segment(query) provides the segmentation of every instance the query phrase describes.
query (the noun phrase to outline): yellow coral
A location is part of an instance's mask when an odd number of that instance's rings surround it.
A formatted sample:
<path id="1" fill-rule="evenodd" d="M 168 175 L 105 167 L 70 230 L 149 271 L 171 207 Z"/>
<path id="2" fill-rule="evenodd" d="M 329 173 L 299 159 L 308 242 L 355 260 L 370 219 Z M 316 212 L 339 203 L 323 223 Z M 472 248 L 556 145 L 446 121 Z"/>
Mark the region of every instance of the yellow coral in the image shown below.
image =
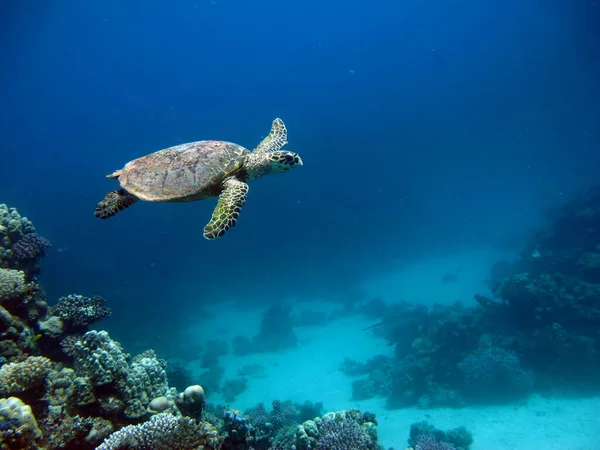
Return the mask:
<path id="1" fill-rule="evenodd" d="M 6 396 L 26 391 L 42 383 L 46 378 L 52 368 L 53 364 L 48 358 L 44 357 L 31 356 L 21 362 L 15 362 L 4 365 L 0 370 L 0 396 Z"/>
<path id="2" fill-rule="evenodd" d="M 0 399 L 0 415 L 7 421 L 15 421 L 19 428 L 20 433 L 25 440 L 30 440 L 42 438 L 43 436 L 42 432 L 38 426 L 38 424 L 30 406 L 25 404 L 18 398 L 11 397 L 6 399 L 4 398 Z M 38 448 L 36 447 L 30 447 L 31 442 L 27 442 L 27 448 Z M 25 442 L 21 442 L 23 445 Z"/>
<path id="3" fill-rule="evenodd" d="M 24 272 L 18 270 L 6 269 L 0 269 L 0 302 L 21 296 L 28 291 Z"/>

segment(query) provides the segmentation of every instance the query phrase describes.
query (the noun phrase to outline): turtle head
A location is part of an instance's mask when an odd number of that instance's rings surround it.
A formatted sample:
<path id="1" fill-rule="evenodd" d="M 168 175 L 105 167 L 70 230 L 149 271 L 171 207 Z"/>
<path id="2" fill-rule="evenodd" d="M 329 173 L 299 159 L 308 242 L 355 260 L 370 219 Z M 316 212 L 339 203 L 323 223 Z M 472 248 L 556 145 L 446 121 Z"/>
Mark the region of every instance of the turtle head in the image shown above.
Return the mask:
<path id="1" fill-rule="evenodd" d="M 267 154 L 268 159 L 271 173 L 282 173 L 298 167 L 302 166 L 303 164 L 302 160 L 298 154 L 288 151 L 276 151 Z"/>
<path id="2" fill-rule="evenodd" d="M 302 160 L 298 154 L 288 151 L 280 151 L 282 150 L 265 153 L 252 153 L 246 165 L 246 168 L 250 179 L 254 179 L 268 174 L 281 173 L 285 172 L 303 165 Z"/>

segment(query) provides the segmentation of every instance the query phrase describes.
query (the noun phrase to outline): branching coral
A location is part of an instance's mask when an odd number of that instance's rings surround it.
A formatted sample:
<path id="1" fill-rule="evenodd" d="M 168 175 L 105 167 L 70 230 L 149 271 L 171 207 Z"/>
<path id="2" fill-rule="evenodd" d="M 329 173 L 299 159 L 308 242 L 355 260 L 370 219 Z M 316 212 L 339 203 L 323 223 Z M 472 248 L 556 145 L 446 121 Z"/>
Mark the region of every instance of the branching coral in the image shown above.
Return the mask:
<path id="1" fill-rule="evenodd" d="M 13 259 L 12 245 L 17 241 L 25 234 L 31 233 L 35 230 L 32 224 L 26 217 L 22 217 L 15 208 L 10 208 L 4 204 L 0 204 L 0 267 L 11 267 L 11 263 Z"/>
<path id="2" fill-rule="evenodd" d="M 153 398 L 164 395 L 168 388 L 165 368 L 167 363 L 158 359 L 152 350 L 134 358 L 130 365 L 129 357 L 118 343 L 112 340 L 106 331 L 90 331 L 76 341 L 71 349 L 75 360 L 74 369 L 79 376 L 88 378 L 94 386 L 100 386 L 112 384 L 124 401 L 125 415 L 130 418 L 136 418 L 144 415 L 148 405 Z"/>
<path id="3" fill-rule="evenodd" d="M 123 379 L 128 370 L 128 365 L 127 356 L 119 343 L 111 339 L 106 331 L 90 331 L 84 335 L 74 343 L 73 349 L 74 355 L 74 368 L 77 374 L 81 376 L 87 376 L 94 385 L 103 385 L 116 382 Z"/>
<path id="4" fill-rule="evenodd" d="M 45 357 L 32 356 L 21 362 L 15 362 L 4 365 L 0 370 L 0 395 L 4 396 L 19 393 L 36 387 L 42 384 L 45 380 L 53 365 L 51 361 Z"/>
<path id="5" fill-rule="evenodd" d="M 6 269 L 0 269 L 0 303 L 23 296 L 28 290 L 24 272 L 18 270 Z"/>
<path id="6" fill-rule="evenodd" d="M 352 419 L 348 419 L 343 421 L 339 421 L 334 418 L 325 418 L 322 422 L 319 427 L 320 436 L 315 449 L 322 450 L 345 450 L 349 449 L 362 450 L 368 450 L 371 448 L 369 439 L 364 433 L 356 421 Z"/>
<path id="7" fill-rule="evenodd" d="M 111 310 L 106 306 L 106 302 L 102 297 L 96 296 L 90 298 L 80 295 L 67 295 L 69 296 L 59 298 L 57 304 L 49 309 L 49 315 L 60 317 L 70 330 L 82 332 L 91 324 L 111 315 Z"/>
<path id="8" fill-rule="evenodd" d="M 148 449 L 159 450 L 194 450 L 200 448 L 207 450 L 219 448 L 220 439 L 215 429 L 206 422 L 198 422 L 186 417 L 176 417 L 169 413 L 162 413 L 151 417 L 150 420 L 139 425 L 130 425 L 114 433 L 99 446 L 96 450 L 115 450 L 119 449 L 144 450 Z"/>
<path id="9" fill-rule="evenodd" d="M 28 233 L 30 234 L 25 234 L 12 244 L 11 249 L 13 253 L 13 257 L 15 261 L 35 260 L 41 257 L 45 256 L 45 251 L 53 246 L 52 245 L 49 240 L 36 233 Z"/>
<path id="10" fill-rule="evenodd" d="M 317 449 L 324 450 L 345 450 L 349 449 L 364 450 L 375 450 L 379 448 L 379 443 L 377 439 L 376 423 L 374 423 L 374 415 L 367 413 L 362 414 L 355 409 L 325 414 L 322 418 L 306 421 L 296 429 L 296 449 L 301 450 Z"/>
<path id="11" fill-rule="evenodd" d="M 468 450 L 473 442 L 472 434 L 464 427 L 460 427 L 445 431 L 436 428 L 428 422 L 423 421 L 411 423 L 410 432 L 410 436 L 407 442 L 416 450 Z"/>
<path id="12" fill-rule="evenodd" d="M 424 435 L 420 436 L 414 450 L 456 450 L 456 448 L 444 442 L 438 441 L 434 436 L 430 435 Z"/>
<path id="13" fill-rule="evenodd" d="M 500 348 L 493 347 L 476 351 L 465 358 L 458 366 L 465 378 L 465 392 L 477 397 L 494 398 L 501 396 L 516 396 L 526 394 L 533 385 L 533 375 L 521 368 L 519 359 L 516 355 Z"/>

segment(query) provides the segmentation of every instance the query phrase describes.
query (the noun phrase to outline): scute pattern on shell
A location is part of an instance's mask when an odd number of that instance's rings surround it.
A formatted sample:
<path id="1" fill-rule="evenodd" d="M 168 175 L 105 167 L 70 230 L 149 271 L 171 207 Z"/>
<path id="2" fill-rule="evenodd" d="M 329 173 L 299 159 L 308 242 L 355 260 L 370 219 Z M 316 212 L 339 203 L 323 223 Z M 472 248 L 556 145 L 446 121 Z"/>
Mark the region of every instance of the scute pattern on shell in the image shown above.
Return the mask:
<path id="1" fill-rule="evenodd" d="M 197 141 L 176 146 L 147 155 L 127 163 L 119 176 L 120 185 L 129 192 L 146 201 L 192 201 L 214 196 L 219 194 L 222 181 L 242 168 L 250 151 L 238 144 L 222 141 Z"/>

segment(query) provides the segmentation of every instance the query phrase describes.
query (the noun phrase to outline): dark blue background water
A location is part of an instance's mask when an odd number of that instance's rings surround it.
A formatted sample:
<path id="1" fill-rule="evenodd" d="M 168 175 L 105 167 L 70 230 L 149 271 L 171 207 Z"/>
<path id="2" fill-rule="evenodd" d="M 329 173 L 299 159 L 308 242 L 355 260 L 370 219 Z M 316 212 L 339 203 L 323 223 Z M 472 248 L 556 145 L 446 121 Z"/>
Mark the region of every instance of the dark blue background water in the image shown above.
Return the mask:
<path id="1" fill-rule="evenodd" d="M 69 293 L 106 296 L 115 313 L 111 324 L 120 337 L 143 334 L 149 338 L 179 326 L 205 303 L 218 302 L 229 295 L 270 300 L 292 294 L 326 295 L 330 292 L 354 294 L 357 279 L 371 272 L 385 270 L 392 258 L 407 261 L 423 253 L 467 246 L 505 246 L 513 244 L 537 222 L 541 212 L 597 179 L 600 143 L 599 5 L 594 1 L 442 0 L 416 1 L 304 1 L 298 2 L 223 0 L 59 2 L 5 1 L 0 3 L 0 44 L 2 48 L 0 130 L 0 200 L 25 213 L 56 246 L 45 262 L 43 278 L 51 299 Z M 237 227 L 220 241 L 207 242 L 201 232 L 215 204 L 211 201 L 188 204 L 139 204 L 107 222 L 93 218 L 94 205 L 117 184 L 103 177 L 129 160 L 178 143 L 203 139 L 225 139 L 253 148 L 268 131 L 273 118 L 282 117 L 289 128 L 289 149 L 300 153 L 306 165 L 297 171 L 256 181 Z"/>

